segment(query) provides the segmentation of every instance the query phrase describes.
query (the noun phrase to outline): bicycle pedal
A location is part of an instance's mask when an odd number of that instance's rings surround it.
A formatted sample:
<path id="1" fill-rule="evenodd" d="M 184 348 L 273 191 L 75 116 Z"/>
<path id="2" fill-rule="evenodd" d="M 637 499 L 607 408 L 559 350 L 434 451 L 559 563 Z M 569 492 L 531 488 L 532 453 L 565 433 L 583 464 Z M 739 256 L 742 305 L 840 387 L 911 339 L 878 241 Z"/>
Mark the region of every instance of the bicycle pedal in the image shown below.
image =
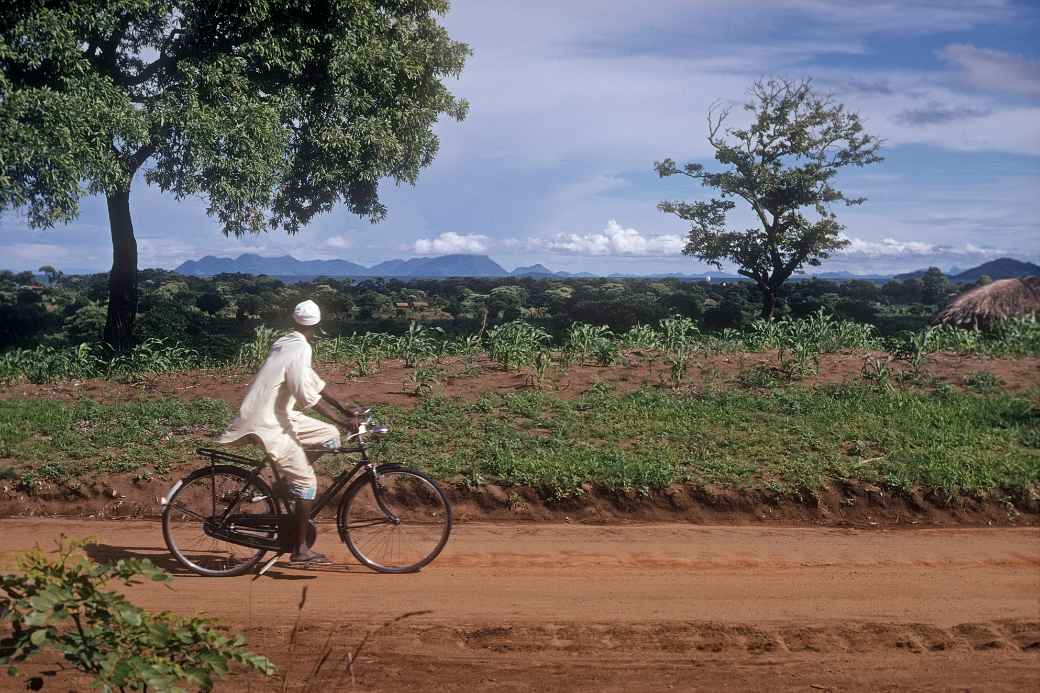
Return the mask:
<path id="1" fill-rule="evenodd" d="M 257 578 L 265 574 L 284 554 L 282 553 L 278 553 L 265 563 L 262 567 L 258 572 L 256 576 Z"/>

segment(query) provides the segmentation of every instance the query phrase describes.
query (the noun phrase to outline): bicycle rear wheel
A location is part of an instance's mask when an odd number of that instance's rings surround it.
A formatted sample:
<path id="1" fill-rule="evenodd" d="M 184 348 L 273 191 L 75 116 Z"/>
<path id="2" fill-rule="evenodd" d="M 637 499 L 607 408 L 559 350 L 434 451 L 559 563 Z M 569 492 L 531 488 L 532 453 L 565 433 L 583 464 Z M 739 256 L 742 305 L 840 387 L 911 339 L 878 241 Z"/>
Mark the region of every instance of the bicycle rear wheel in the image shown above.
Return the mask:
<path id="1" fill-rule="evenodd" d="M 277 518 L 278 508 L 270 488 L 263 480 L 240 468 L 228 465 L 220 465 L 197 470 L 176 485 L 166 502 L 162 517 L 164 539 L 170 551 L 184 567 L 203 576 L 226 577 L 240 575 L 252 570 L 265 555 L 266 550 L 243 546 L 211 536 L 213 527 L 233 529 L 236 534 L 247 534 L 255 538 L 274 540 L 278 535 L 276 523 L 254 527 L 230 526 L 228 518 L 250 515 L 266 515 L 272 519 Z"/>
<path id="2" fill-rule="evenodd" d="M 354 481 L 345 493 L 336 518 L 340 537 L 360 562 L 376 571 L 387 573 L 415 572 L 432 561 L 443 549 L 449 537 L 452 525 L 451 507 L 443 492 L 434 481 L 421 472 L 394 465 L 382 465 L 374 473 L 368 472 Z"/>

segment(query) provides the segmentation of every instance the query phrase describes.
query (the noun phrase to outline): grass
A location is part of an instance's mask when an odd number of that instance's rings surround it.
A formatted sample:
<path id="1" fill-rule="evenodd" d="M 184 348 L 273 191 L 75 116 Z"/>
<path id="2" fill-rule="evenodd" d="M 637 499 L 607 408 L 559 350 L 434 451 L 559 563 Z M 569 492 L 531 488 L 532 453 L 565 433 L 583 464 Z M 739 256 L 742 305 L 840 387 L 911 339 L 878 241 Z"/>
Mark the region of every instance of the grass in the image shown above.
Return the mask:
<path id="1" fill-rule="evenodd" d="M 411 409 L 384 407 L 380 413 L 395 428 L 375 456 L 418 467 L 445 481 L 473 486 L 488 483 L 535 486 L 549 501 L 580 495 L 588 482 L 610 489 L 646 492 L 678 482 L 746 489 L 765 488 L 805 497 L 833 480 L 857 479 L 904 491 L 916 488 L 944 493 L 1024 492 L 1040 482 L 1040 412 L 1032 399 L 997 391 L 982 395 L 943 389 L 930 392 L 912 392 L 858 385 L 815 389 L 783 388 L 767 392 L 735 390 L 695 395 L 647 389 L 623 395 L 599 386 L 570 402 L 540 391 L 488 396 L 476 402 L 430 397 Z M 11 458 L 17 478 L 28 487 L 43 480 L 72 486 L 88 477 L 111 473 L 166 474 L 172 460 L 189 458 L 191 448 L 224 425 L 231 414 L 226 404 L 209 400 L 155 402 L 104 406 L 91 402 L 72 404 L 46 400 L 0 401 L 0 457 Z"/>
<path id="2" fill-rule="evenodd" d="M 963 382 L 965 386 L 982 394 L 990 393 L 996 391 L 1005 385 L 1002 380 L 987 371 L 973 371 L 964 377 Z"/>
<path id="3" fill-rule="evenodd" d="M 221 428 L 230 419 L 230 410 L 225 403 L 212 400 L 181 401 L 172 399 L 147 402 L 104 405 L 88 400 L 75 403 L 37 399 L 0 400 L 0 459 L 6 458 L 13 463 L 6 470 L 6 475 L 31 491 L 46 483 L 57 484 L 74 489 L 85 480 L 105 475 L 132 472 L 143 478 L 167 474 L 173 461 L 185 458 L 196 445 Z"/>
<path id="4" fill-rule="evenodd" d="M 857 386 L 809 390 L 790 388 L 763 394 L 732 391 L 697 396 L 647 390 L 621 395 L 600 388 L 571 403 L 537 392 L 487 398 L 470 404 L 457 400 L 427 401 L 411 412 L 397 412 L 397 433 L 387 445 L 392 458 L 421 466 L 443 479 L 459 475 L 470 484 L 492 481 L 537 486 L 548 499 L 580 494 L 583 484 L 591 481 L 609 488 L 646 491 L 681 482 L 743 488 L 768 487 L 792 493 L 811 493 L 830 480 L 858 479 L 908 491 L 916 487 L 952 494 L 1007 489 L 1023 490 L 1040 481 L 1040 413 L 1028 400 L 1007 395 L 985 397 L 953 392 L 914 393 Z"/>

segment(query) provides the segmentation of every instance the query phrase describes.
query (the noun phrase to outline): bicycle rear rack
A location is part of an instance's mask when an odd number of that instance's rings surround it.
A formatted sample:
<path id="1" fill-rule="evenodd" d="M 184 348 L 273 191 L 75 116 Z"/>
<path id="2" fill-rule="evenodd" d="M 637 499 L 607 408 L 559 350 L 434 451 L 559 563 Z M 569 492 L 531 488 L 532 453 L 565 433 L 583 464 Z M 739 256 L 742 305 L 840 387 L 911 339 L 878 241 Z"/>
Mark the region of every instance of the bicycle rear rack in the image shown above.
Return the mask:
<path id="1" fill-rule="evenodd" d="M 208 459 L 211 465 L 215 465 L 219 462 L 225 462 L 234 464 L 243 465 L 255 468 L 265 466 L 266 460 L 259 460 L 227 452 L 222 450 L 207 448 L 198 448 L 196 451 L 197 454 Z"/>
<path id="2" fill-rule="evenodd" d="M 258 475 L 265 467 L 269 468 L 274 479 L 272 486 L 273 495 L 283 502 L 287 502 L 289 497 L 282 478 L 276 466 L 272 465 L 268 466 L 269 459 L 265 458 L 259 460 L 227 452 L 223 450 L 208 448 L 199 448 L 195 451 L 199 456 L 207 458 L 212 467 L 219 463 L 229 463 L 234 465 L 243 466 L 256 470 Z"/>

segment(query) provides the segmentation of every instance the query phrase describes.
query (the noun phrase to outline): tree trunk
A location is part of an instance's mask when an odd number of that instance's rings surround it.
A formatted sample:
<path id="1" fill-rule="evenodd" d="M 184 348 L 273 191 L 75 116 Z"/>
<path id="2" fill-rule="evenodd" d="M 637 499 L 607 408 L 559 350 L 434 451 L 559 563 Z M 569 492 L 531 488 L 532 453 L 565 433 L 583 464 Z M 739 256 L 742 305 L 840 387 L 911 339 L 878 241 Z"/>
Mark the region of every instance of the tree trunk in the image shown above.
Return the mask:
<path id="1" fill-rule="evenodd" d="M 761 316 L 763 320 L 771 321 L 773 317 L 775 309 L 777 295 L 776 290 L 769 287 L 760 287 L 762 294 L 762 312 Z"/>
<path id="2" fill-rule="evenodd" d="M 138 304 L 137 265 L 138 257 L 129 206 L 129 189 L 108 194 L 107 201 L 113 249 L 113 262 L 109 278 L 109 299 L 104 338 L 106 342 L 116 349 L 122 351 L 132 347 L 132 335 Z"/>

